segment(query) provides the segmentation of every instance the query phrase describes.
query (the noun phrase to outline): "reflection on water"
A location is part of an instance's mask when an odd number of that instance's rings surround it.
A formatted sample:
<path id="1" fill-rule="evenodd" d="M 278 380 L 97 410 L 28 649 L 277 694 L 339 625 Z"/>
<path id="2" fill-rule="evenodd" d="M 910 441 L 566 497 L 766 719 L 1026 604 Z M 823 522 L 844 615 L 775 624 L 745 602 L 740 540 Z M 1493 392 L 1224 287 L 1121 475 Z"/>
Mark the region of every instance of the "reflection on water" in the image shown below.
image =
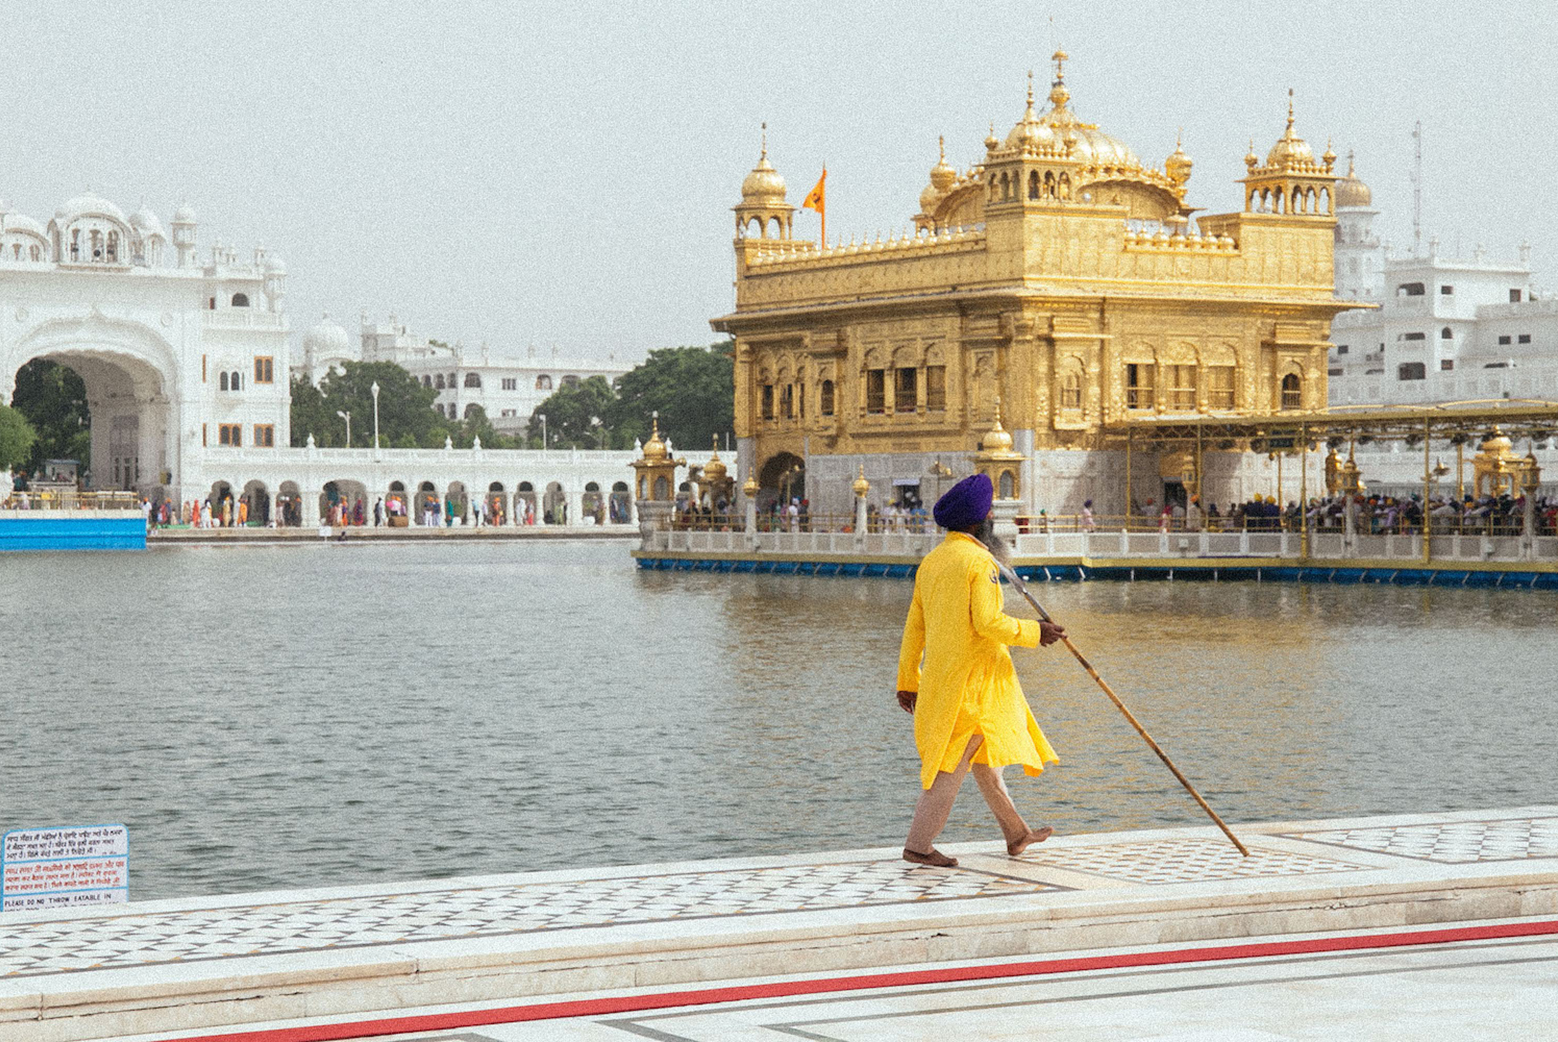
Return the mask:
<path id="1" fill-rule="evenodd" d="M 123 821 L 132 829 L 132 895 L 142 898 L 514 870 L 900 843 L 917 792 L 911 725 L 891 696 L 908 581 L 636 572 L 620 544 L 504 544 L 161 549 L 138 555 L 14 555 L 0 558 L 1 718 L 6 738 L 0 828 Z M 1558 713 L 1552 702 L 1554 600 L 1549 594 L 1385 587 L 1104 582 L 1033 589 L 1214 807 L 1231 822 L 1549 802 Z M 1074 661 L 1059 647 L 1015 653 L 1027 693 L 1063 762 L 1039 779 L 1012 778 L 1013 795 L 1028 816 L 1068 832 L 1201 822 L 1200 812 Z M 998 835 L 970 784 L 945 835 L 949 841 Z"/>

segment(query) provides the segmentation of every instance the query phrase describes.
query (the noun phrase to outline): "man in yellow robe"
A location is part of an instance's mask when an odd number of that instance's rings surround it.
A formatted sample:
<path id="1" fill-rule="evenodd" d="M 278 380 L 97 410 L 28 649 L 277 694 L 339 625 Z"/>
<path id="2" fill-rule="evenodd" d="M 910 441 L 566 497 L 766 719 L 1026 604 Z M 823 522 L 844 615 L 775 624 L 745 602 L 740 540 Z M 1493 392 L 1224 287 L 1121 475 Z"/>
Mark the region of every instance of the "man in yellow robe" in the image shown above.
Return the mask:
<path id="1" fill-rule="evenodd" d="M 1065 635 L 1057 624 L 1006 616 L 990 530 L 993 487 L 988 476 L 977 474 L 958 483 L 937 502 L 934 513 L 937 524 L 949 530 L 945 540 L 920 563 L 901 647 L 897 688 L 898 703 L 914 717 L 915 740 L 922 760 L 922 790 L 903 852 L 905 861 L 952 868 L 957 860 L 934 849 L 934 840 L 944 827 L 964 777 L 970 770 L 1002 829 L 1009 854 L 1014 855 L 1054 834 L 1049 826 L 1031 830 L 1013 804 L 999 772 L 1008 765 L 1022 764 L 1026 773 L 1035 776 L 1058 759 L 1035 720 L 1022 693 L 1007 646 L 1047 646 Z"/>

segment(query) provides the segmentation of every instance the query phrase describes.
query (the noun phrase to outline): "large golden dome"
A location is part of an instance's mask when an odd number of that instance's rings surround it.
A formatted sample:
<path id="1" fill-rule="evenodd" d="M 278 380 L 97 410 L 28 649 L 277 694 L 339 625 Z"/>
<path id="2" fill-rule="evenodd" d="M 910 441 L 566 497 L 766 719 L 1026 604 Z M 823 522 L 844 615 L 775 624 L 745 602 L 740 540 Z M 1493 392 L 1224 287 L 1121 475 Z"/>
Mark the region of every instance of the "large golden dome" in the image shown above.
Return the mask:
<path id="1" fill-rule="evenodd" d="M 1125 143 L 1090 124 L 1080 121 L 1068 107 L 1070 96 L 1063 79 L 1063 62 L 1069 57 L 1062 51 L 1058 51 L 1051 57 L 1056 63 L 1056 75 L 1049 97 L 1051 107 L 1041 115 L 1035 115 L 1031 82 L 1029 87 L 1027 108 L 1023 116 L 1008 135 L 1004 143 L 1005 148 L 1042 150 L 1052 148 L 1071 153 L 1071 157 L 1088 165 L 1140 168 L 1140 161 Z"/>
<path id="2" fill-rule="evenodd" d="M 1354 156 L 1349 152 L 1349 167 L 1346 175 L 1337 181 L 1335 192 L 1335 203 L 1337 207 L 1354 207 L 1364 208 L 1372 206 L 1372 194 L 1368 186 L 1355 176 Z"/>

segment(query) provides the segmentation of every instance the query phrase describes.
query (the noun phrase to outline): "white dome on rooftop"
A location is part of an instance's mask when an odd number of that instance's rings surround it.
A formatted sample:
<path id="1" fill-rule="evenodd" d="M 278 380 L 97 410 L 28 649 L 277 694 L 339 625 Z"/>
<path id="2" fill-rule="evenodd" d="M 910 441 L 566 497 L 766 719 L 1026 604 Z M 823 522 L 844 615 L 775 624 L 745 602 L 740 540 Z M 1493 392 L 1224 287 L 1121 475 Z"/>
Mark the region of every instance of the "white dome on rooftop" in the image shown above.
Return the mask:
<path id="1" fill-rule="evenodd" d="M 319 322 L 306 333 L 303 339 L 304 349 L 320 357 L 345 355 L 349 349 L 350 339 L 345 329 L 330 319 L 327 312 Z"/>
<path id="2" fill-rule="evenodd" d="M 112 202 L 90 193 L 84 193 L 67 201 L 56 210 L 55 219 L 63 225 L 79 217 L 90 215 L 100 215 L 109 217 L 121 223 L 127 223 L 123 212 Z"/>
<path id="3" fill-rule="evenodd" d="M 156 214 L 147 207 L 143 206 L 130 216 L 129 221 L 130 226 L 138 230 L 143 236 L 148 238 L 154 235 L 166 238 L 162 225 Z"/>
<path id="4" fill-rule="evenodd" d="M 3 222 L 4 230 L 8 232 L 17 231 L 30 233 L 43 238 L 47 238 L 45 229 L 39 222 L 27 215 L 18 213 L 5 215 Z"/>
<path id="5" fill-rule="evenodd" d="M 176 224 L 181 224 L 186 223 L 191 224 L 196 223 L 196 215 L 192 208 L 186 203 L 180 205 L 174 213 L 171 221 Z"/>

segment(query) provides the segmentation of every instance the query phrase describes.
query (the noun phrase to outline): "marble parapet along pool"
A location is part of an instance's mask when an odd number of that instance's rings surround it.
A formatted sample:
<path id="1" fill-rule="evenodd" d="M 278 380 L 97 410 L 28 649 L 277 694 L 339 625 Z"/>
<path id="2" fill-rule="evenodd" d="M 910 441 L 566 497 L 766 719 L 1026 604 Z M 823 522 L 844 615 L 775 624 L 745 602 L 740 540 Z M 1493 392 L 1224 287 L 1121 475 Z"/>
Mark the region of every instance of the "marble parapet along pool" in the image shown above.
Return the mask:
<path id="1" fill-rule="evenodd" d="M 1433 535 L 1426 560 L 1420 535 L 1345 535 L 1335 532 L 1309 534 L 1308 541 L 1294 532 L 1248 530 L 1231 532 L 1067 532 L 1018 534 L 1013 540 L 1013 564 L 1025 579 L 1064 581 L 1107 579 L 1251 580 L 1558 589 L 1558 537 L 1472 534 Z M 653 530 L 633 553 L 640 568 L 648 570 L 734 572 L 857 577 L 912 578 L 920 559 L 944 538 L 940 532 L 761 532 L 674 530 Z"/>
<path id="2" fill-rule="evenodd" d="M 909 866 L 890 848 L 251 894 L 0 915 L 0 1036 L 10 1042 L 56 1042 L 114 1037 L 213 1038 L 264 1027 L 250 1038 L 308 1042 L 730 1002 L 736 999 L 899 987 L 907 982 L 1029 976 L 1112 964 L 1097 952 L 1122 946 L 1167 945 L 1157 963 L 1229 960 L 1293 952 L 1410 948 L 1460 938 L 1537 938 L 1558 935 L 1558 805 L 1514 809 L 1234 825 L 1253 855 L 1244 859 L 1212 826 L 1059 837 L 1012 859 L 994 842 L 949 845 L 962 864 L 949 870 Z"/>
<path id="3" fill-rule="evenodd" d="M 146 548 L 146 520 L 139 511 L 75 510 L 0 510 L 0 551 L 137 550 Z"/>

